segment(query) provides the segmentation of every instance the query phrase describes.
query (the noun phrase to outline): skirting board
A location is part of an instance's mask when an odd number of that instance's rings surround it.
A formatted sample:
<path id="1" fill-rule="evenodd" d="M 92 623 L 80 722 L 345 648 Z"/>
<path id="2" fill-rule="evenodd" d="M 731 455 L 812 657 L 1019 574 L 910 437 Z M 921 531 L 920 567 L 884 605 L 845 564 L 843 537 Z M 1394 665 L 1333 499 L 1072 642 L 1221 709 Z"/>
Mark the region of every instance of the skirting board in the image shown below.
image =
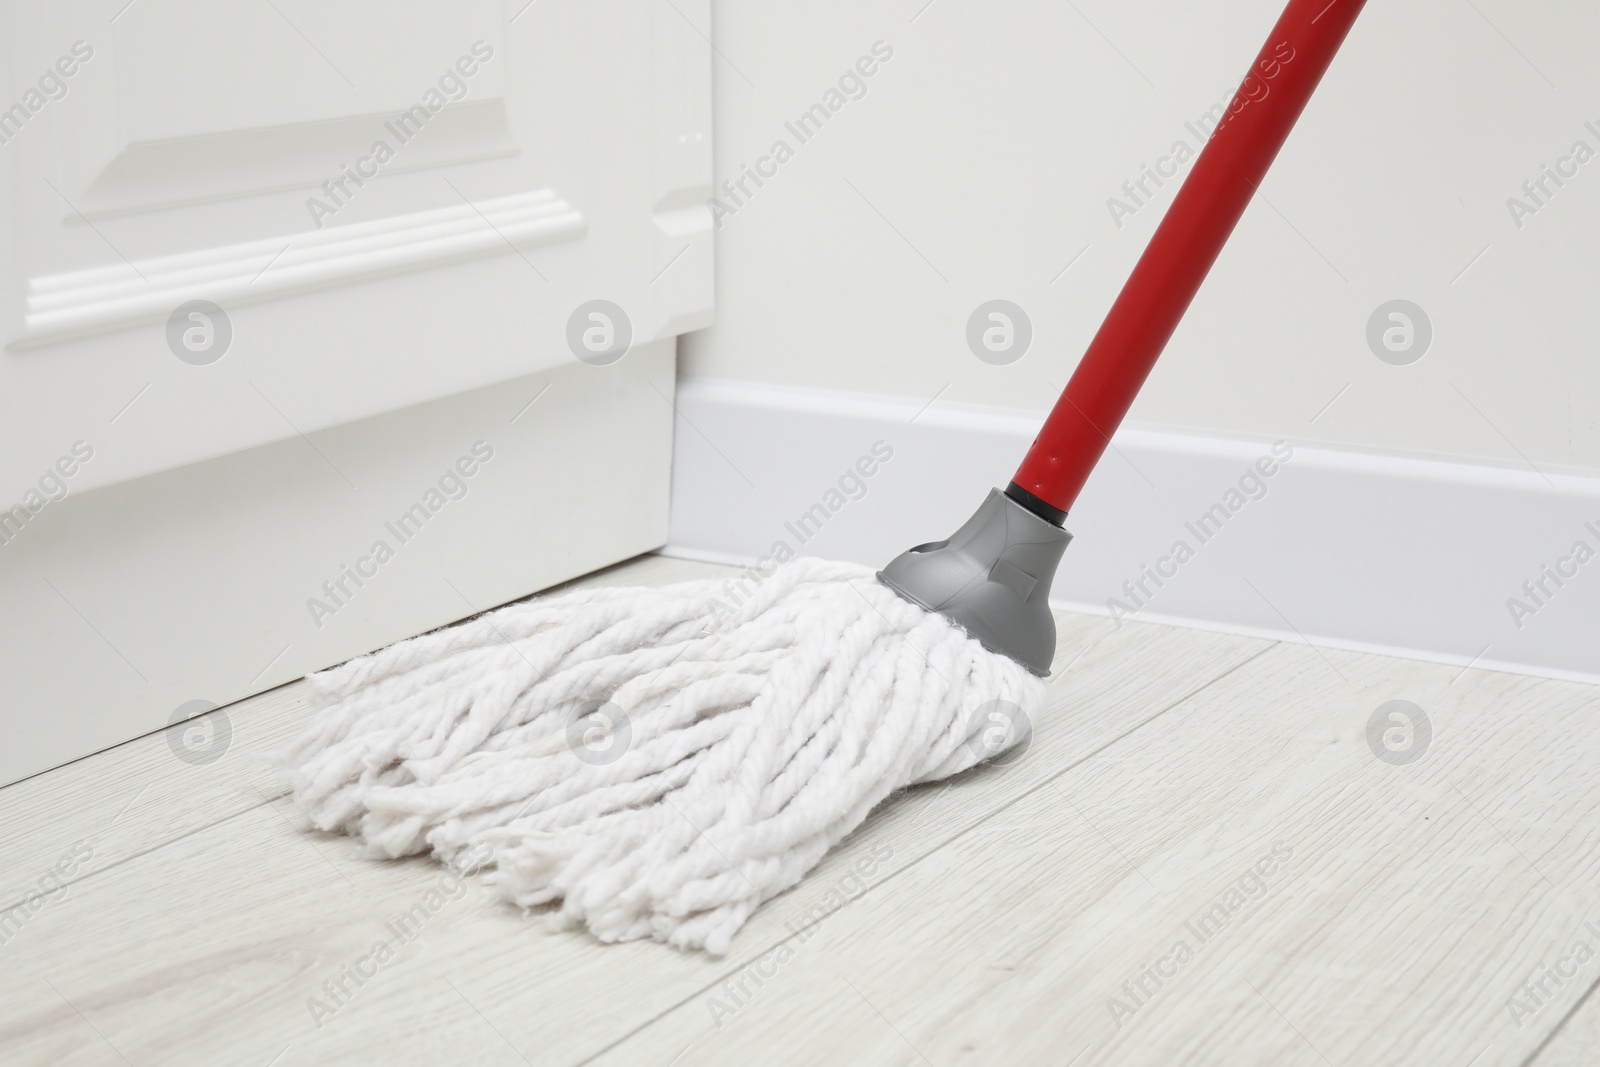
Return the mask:
<path id="1" fill-rule="evenodd" d="M 1065 524 L 1074 536 L 1055 583 L 1052 603 L 1061 608 L 1581 681 L 1600 683 L 1600 474 L 1337 448 L 1315 444 L 1127 425 L 1120 430 Z M 734 381 L 686 378 L 679 381 L 668 554 L 744 565 L 786 551 L 880 565 L 911 545 L 946 537 L 973 512 L 991 486 L 1004 486 L 1043 421 L 1043 414 Z"/>

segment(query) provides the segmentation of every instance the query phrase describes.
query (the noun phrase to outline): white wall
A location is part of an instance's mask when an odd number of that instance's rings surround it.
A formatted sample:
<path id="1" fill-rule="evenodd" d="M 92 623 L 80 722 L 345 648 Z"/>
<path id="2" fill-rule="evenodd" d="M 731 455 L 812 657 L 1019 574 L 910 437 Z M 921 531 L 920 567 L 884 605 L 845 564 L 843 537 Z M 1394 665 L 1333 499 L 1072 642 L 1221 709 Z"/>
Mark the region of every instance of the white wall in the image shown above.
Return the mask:
<path id="1" fill-rule="evenodd" d="M 783 139 L 795 154 L 718 229 L 718 324 L 684 341 L 683 373 L 1038 410 L 1051 403 L 1171 198 L 1172 185 L 1117 228 L 1106 201 L 1181 138 L 1198 147 L 1184 124 L 1226 97 L 1278 14 L 1279 0 L 974 3 L 970 0 L 824 1 L 787 5 L 714 3 L 716 172 L 732 179 Z M 1581 139 L 1600 152 L 1600 67 L 1592 61 L 1600 14 L 1592 5 L 1387 0 L 1369 5 L 1132 412 L 1148 424 L 1561 467 L 1600 468 L 1600 371 L 1594 235 L 1600 232 L 1600 158 L 1589 162 L 1534 215 L 1515 225 L 1506 200 Z M 1009 367 L 980 363 L 964 343 L 965 321 L 978 303 L 999 296 L 1023 306 L 1035 326 L 1031 351 Z M 1409 367 L 1380 362 L 1364 339 L 1368 315 L 1394 297 L 1420 304 L 1435 328 L 1430 351 Z M 784 126 L 820 99 L 880 39 L 894 54 L 811 140 L 802 143 Z"/>
<path id="2" fill-rule="evenodd" d="M 1062 606 L 1557 676 L 1600 680 L 1600 461 L 1600 371 L 1594 235 L 1600 232 L 1600 158 L 1589 159 L 1519 226 L 1506 201 L 1581 141 L 1600 153 L 1600 11 L 1573 3 L 1518 5 L 1508 0 L 1385 0 L 1370 3 L 1067 523 L 1076 537 L 1052 594 Z M 948 535 L 1011 472 L 1169 203 L 1172 183 L 1117 225 L 1107 201 L 1180 141 L 1200 147 L 1188 125 L 1225 100 L 1277 17 L 1280 0 L 978 3 L 956 0 L 772 5 L 714 2 L 716 172 L 732 181 L 783 141 L 794 154 L 718 214 L 718 323 L 681 344 L 670 551 L 730 560 L 754 560 L 775 547 L 879 565 L 906 546 Z M 1033 321 L 1034 343 L 1019 361 L 998 367 L 977 359 L 964 338 L 974 308 L 996 297 L 1018 303 Z M 1372 312 L 1394 298 L 1419 304 L 1433 325 L 1432 346 L 1408 366 L 1379 360 L 1365 336 Z M 1247 501 L 1204 547 L 1184 524 L 1233 491 L 1242 470 L 1280 439 L 1297 450 L 1262 497 Z M 894 54 L 804 142 L 788 127 L 879 41 Z M 1128 592 L 1183 539 L 1199 553 L 1161 586 Z M 840 478 L 877 441 L 895 453 L 864 486 Z M 792 520 L 841 493 L 821 534 L 796 536 Z"/>

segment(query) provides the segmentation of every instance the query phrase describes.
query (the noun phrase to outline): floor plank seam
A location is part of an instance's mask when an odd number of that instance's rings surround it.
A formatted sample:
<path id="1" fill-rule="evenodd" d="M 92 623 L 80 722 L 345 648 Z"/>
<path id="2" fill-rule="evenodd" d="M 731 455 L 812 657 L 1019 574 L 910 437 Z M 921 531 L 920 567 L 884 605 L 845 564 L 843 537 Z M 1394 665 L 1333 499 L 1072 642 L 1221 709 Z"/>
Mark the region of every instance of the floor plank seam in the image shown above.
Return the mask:
<path id="1" fill-rule="evenodd" d="M 276 795 L 226 815 L 212 822 L 196 827 L 88 872 L 62 885 L 63 890 L 83 884 L 105 873 L 116 870 L 135 860 L 152 854 L 195 835 L 214 828 L 289 796 L 291 791 L 286 789 Z M 13 904 L 0 907 L 0 912 L 9 912 L 27 902 L 25 897 Z"/>
<path id="2" fill-rule="evenodd" d="M 1600 977 L 1596 977 L 1574 1004 L 1555 1024 L 1550 1031 L 1532 1051 L 1527 1058 L 1520 1063 L 1518 1067 L 1533 1067 L 1544 1052 L 1564 1030 L 1568 1022 L 1580 1012 L 1600 986 Z"/>

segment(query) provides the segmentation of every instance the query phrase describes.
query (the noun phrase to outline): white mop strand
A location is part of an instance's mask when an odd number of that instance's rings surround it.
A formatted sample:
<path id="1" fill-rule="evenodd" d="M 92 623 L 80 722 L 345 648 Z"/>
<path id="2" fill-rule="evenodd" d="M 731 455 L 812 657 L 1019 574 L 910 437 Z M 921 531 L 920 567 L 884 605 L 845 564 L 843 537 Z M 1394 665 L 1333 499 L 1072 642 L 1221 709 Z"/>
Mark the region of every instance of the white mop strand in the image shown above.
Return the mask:
<path id="1" fill-rule="evenodd" d="M 657 588 L 597 588 L 513 605 L 446 630 L 415 638 L 309 678 L 319 711 L 286 756 L 294 794 L 317 827 L 357 836 L 378 856 L 431 852 L 452 863 L 477 844 L 493 846 L 491 883 L 523 907 L 560 902 L 550 918 L 558 926 L 584 925 L 603 941 L 651 938 L 720 955 L 758 904 L 792 886 L 892 791 L 959 772 L 1023 739 L 1025 729 L 996 730 L 996 723 L 1025 724 L 1043 699 L 1044 683 L 1008 657 L 989 652 L 945 618 L 908 603 L 863 567 L 800 557 L 776 569 L 729 612 L 730 586 L 718 578 Z"/>

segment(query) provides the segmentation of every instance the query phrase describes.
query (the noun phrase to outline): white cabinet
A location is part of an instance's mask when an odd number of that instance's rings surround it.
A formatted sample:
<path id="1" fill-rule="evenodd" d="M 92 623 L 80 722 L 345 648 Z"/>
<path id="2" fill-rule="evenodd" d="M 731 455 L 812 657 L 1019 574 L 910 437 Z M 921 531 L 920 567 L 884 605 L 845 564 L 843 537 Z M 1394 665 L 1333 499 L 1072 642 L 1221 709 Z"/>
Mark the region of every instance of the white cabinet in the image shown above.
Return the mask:
<path id="1" fill-rule="evenodd" d="M 710 323 L 712 288 L 709 2 L 539 0 L 315 4 L 301 0 L 11 3 L 0 12 L 0 624 L 5 686 L 1 782 L 163 726 L 175 709 L 197 699 L 219 704 L 662 543 L 664 536 L 675 335 Z M 425 499 L 442 501 L 422 530 L 377 567 L 370 551 L 396 516 Z M 582 347 L 583 329 L 596 323 L 631 346 L 621 359 Z M 447 473 L 476 446 L 495 452 L 468 477 Z M 307 607 L 327 582 L 342 603 L 331 615 Z"/>

